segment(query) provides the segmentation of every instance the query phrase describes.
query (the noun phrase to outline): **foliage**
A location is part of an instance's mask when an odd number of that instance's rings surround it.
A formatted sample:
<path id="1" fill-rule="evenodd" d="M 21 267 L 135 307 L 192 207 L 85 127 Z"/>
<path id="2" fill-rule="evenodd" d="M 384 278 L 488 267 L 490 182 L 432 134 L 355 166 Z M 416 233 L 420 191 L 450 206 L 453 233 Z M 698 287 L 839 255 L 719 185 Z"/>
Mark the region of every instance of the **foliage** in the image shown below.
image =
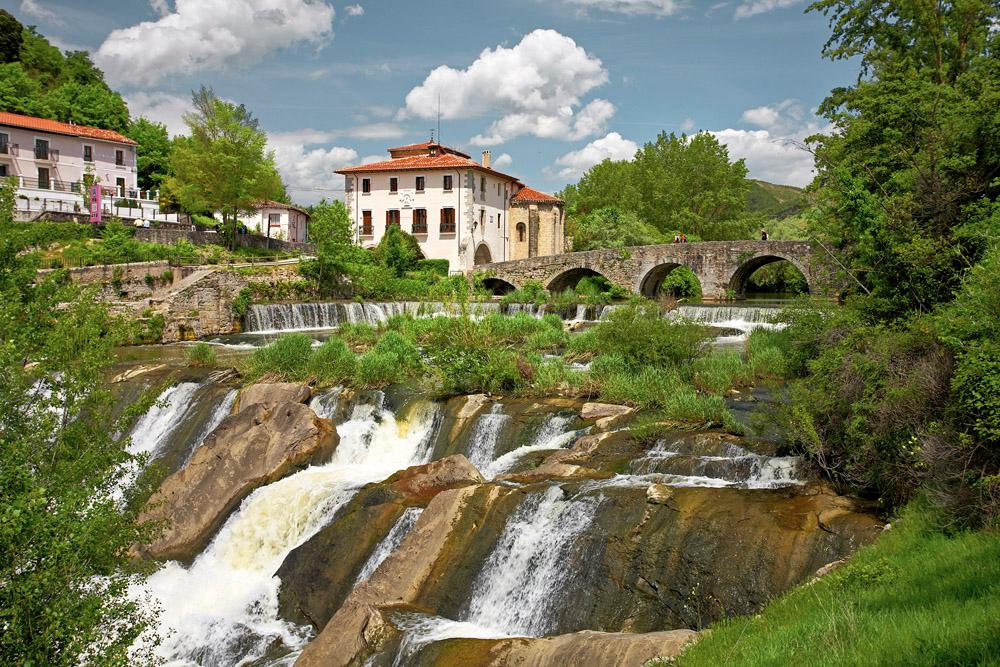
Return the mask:
<path id="1" fill-rule="evenodd" d="M 15 61 L 19 58 L 20 49 L 23 42 L 23 27 L 15 17 L 5 10 L 0 10 L 0 63 L 7 63 Z"/>
<path id="2" fill-rule="evenodd" d="M 761 613 L 721 621 L 672 663 L 685 667 L 727 664 L 751 665 L 804 664 L 828 665 L 873 664 L 935 665 L 944 664 L 991 664 L 1000 650 L 996 621 L 1000 613 L 1000 593 L 995 583 L 1000 577 L 1000 536 L 995 532 L 959 532 L 948 536 L 935 530 L 933 513 L 925 506 L 914 504 L 871 546 L 861 549 L 847 564 L 812 585 L 800 587 L 768 605 Z M 668 663 L 652 661 L 648 666 Z"/>
<path id="3" fill-rule="evenodd" d="M 424 259 L 417 240 L 411 235 L 401 230 L 398 225 L 389 225 L 379 243 L 372 252 L 373 259 L 393 272 L 396 277 L 402 277 L 408 272 L 416 269 L 419 260 Z"/>
<path id="4" fill-rule="evenodd" d="M 187 355 L 190 366 L 212 366 L 216 364 L 217 359 L 215 351 L 212 346 L 205 342 L 198 342 L 188 350 Z"/>
<path id="5" fill-rule="evenodd" d="M 5 229 L 11 229 L 14 225 L 14 216 L 16 204 L 16 195 L 18 183 L 17 177 L 10 176 L 0 180 L 0 224 Z"/>
<path id="6" fill-rule="evenodd" d="M 313 207 L 310 225 L 310 237 L 316 248 L 316 259 L 303 262 L 300 266 L 300 272 L 315 281 L 320 293 L 327 293 L 340 286 L 345 277 L 351 273 L 353 264 L 358 262 L 363 251 L 353 244 L 353 234 L 349 214 L 343 203 L 338 200 L 329 204 L 325 199 Z"/>
<path id="7" fill-rule="evenodd" d="M 619 354 L 631 369 L 635 370 L 645 366 L 664 368 L 690 362 L 700 354 L 708 333 L 706 327 L 692 322 L 664 320 L 657 305 L 647 302 L 635 302 L 615 309 L 592 330 L 592 351 L 599 354 Z"/>
<path id="8" fill-rule="evenodd" d="M 341 337 L 331 337 L 314 350 L 307 366 L 310 376 L 317 378 L 322 383 L 334 385 L 348 383 L 355 377 L 357 370 L 357 359 Z"/>
<path id="9" fill-rule="evenodd" d="M 248 287 L 243 287 L 237 294 L 233 301 L 231 308 L 236 318 L 242 319 L 246 314 L 253 302 L 253 291 Z"/>
<path id="10" fill-rule="evenodd" d="M 282 334 L 270 345 L 256 349 L 246 362 L 246 373 L 252 380 L 270 373 L 277 374 L 287 380 L 300 381 L 307 377 L 310 362 L 313 352 L 311 339 L 305 335 L 300 333 Z"/>
<path id="11" fill-rule="evenodd" d="M 808 283 L 800 271 L 790 261 L 784 260 L 783 261 L 773 262 L 758 269 L 748 278 L 745 286 L 746 292 L 763 292 L 780 293 L 796 295 L 808 293 Z"/>
<path id="12" fill-rule="evenodd" d="M 446 259 L 421 259 L 416 262 L 415 271 L 422 273 L 430 273 L 442 277 L 448 277 L 449 267 L 449 261 Z"/>
<path id="13" fill-rule="evenodd" d="M 501 304 L 522 303 L 533 303 L 537 305 L 547 302 L 549 298 L 549 294 L 541 282 L 534 280 L 527 280 L 523 286 L 505 295 L 501 300 Z"/>
<path id="14" fill-rule="evenodd" d="M 747 171 L 742 159 L 730 163 L 727 149 L 710 133 L 701 133 L 691 136 L 660 133 L 655 141 L 645 144 L 631 161 L 603 162 L 590 169 L 576 185 L 568 186 L 560 195 L 567 203 L 568 228 L 576 230 L 582 223 L 584 231 L 591 230 L 596 237 L 615 241 L 612 235 L 603 237 L 597 225 L 599 218 L 583 224 L 588 215 L 610 206 L 631 214 L 644 223 L 639 229 L 657 230 L 661 237 L 672 236 L 676 229 L 690 236 L 710 240 L 745 238 L 764 216 L 747 213 Z M 592 243 L 587 232 L 585 243 Z"/>
<path id="15" fill-rule="evenodd" d="M 169 172 L 171 144 L 165 125 L 161 123 L 156 123 L 141 117 L 134 120 L 129 127 L 127 136 L 137 142 L 139 146 L 137 155 L 138 185 L 140 189 L 147 190 L 159 189 Z"/>
<path id="16" fill-rule="evenodd" d="M 103 384 L 116 347 L 126 341 L 129 330 L 88 292 L 65 280 L 63 271 L 37 276 L 35 255 L 23 252 L 28 235 L 11 228 L 8 220 L 0 220 L 0 341 L 0 412 L 0 552 L 0 661 L 4 664 L 75 665 L 90 662 L 96 655 L 105 664 L 151 663 L 147 649 L 129 655 L 129 647 L 155 619 L 128 596 L 129 587 L 141 583 L 127 551 L 132 544 L 144 542 L 153 535 L 152 526 L 140 527 L 135 520 L 150 489 L 140 486 L 120 486 L 139 463 L 127 451 L 128 438 L 116 439 L 116 434 L 127 432 L 136 410 L 115 417 L 114 400 Z"/>
<path id="17" fill-rule="evenodd" d="M 701 297 L 702 293 L 700 281 L 694 273 L 688 268 L 684 266 L 678 266 L 669 272 L 664 278 L 660 286 L 660 292 L 679 298 L 696 299 Z"/>
<path id="18" fill-rule="evenodd" d="M 571 218 L 567 221 L 567 233 L 573 237 L 573 251 L 579 251 L 647 245 L 665 242 L 665 237 L 661 232 L 638 216 L 634 211 L 610 206 L 606 206 Z"/>
<path id="19" fill-rule="evenodd" d="M 414 342 L 396 331 L 389 331 L 380 337 L 374 347 L 358 359 L 358 379 L 363 383 L 370 386 L 383 386 L 393 383 L 397 383 L 414 375 L 423 365 L 419 351 Z"/>
<path id="20" fill-rule="evenodd" d="M 218 99 L 212 90 L 203 87 L 192 95 L 195 111 L 186 114 L 184 119 L 190 131 L 190 137 L 176 137 L 170 159 L 171 173 L 164 182 L 171 195 L 187 210 L 195 212 L 219 212 L 222 217 L 221 232 L 225 235 L 229 248 L 234 246 L 239 214 L 252 211 L 262 199 L 275 199 L 283 196 L 284 188 L 275 166 L 273 152 L 266 152 L 267 136 L 259 127 L 259 123 L 243 105 L 237 105 Z"/>

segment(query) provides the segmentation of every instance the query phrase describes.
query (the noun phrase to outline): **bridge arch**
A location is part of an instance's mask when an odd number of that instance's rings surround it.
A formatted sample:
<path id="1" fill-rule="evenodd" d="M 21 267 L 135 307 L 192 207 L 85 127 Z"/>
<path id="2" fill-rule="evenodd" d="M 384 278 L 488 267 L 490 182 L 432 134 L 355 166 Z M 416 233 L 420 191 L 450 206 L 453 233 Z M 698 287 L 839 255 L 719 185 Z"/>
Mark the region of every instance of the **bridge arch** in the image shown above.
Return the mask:
<path id="1" fill-rule="evenodd" d="M 546 288 L 553 294 L 565 291 L 567 289 L 575 288 L 581 279 L 590 276 L 598 276 L 607 279 L 604 275 L 597 271 L 588 267 L 574 267 L 561 272 L 549 279 Z"/>
<path id="2" fill-rule="evenodd" d="M 813 286 L 809 280 L 809 274 L 804 267 L 796 258 L 779 254 L 762 253 L 745 260 L 737 267 L 729 281 L 729 289 L 738 297 L 744 297 L 747 282 L 752 275 L 759 269 L 767 265 L 777 262 L 786 261 L 793 266 L 802 274 L 809 292 L 813 292 Z"/>
<path id="3" fill-rule="evenodd" d="M 479 266 L 492 263 L 492 256 L 489 247 L 486 243 L 481 243 L 477 248 L 474 255 L 474 265 Z"/>
<path id="4" fill-rule="evenodd" d="M 483 288 L 487 289 L 495 295 L 505 295 L 516 290 L 517 288 L 514 284 L 501 278 L 494 277 L 490 277 L 483 280 L 482 283 Z"/>
<path id="5" fill-rule="evenodd" d="M 659 293 L 663 282 L 670 273 L 676 269 L 681 268 L 691 268 L 681 263 L 668 261 L 654 266 L 641 276 L 637 286 L 636 291 L 641 295 L 651 299 L 655 298 Z M 700 284 L 700 278 L 697 273 L 692 270 L 692 272 L 698 278 Z"/>

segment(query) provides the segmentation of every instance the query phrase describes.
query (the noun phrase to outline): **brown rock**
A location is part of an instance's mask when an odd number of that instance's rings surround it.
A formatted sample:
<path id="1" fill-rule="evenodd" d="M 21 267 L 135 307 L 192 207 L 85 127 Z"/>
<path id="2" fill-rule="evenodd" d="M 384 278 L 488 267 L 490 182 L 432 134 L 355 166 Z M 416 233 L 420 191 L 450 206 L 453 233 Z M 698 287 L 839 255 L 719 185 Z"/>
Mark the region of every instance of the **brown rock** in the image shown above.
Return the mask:
<path id="1" fill-rule="evenodd" d="M 186 466 L 166 479 L 150 500 L 140 520 L 167 520 L 170 525 L 164 534 L 143 549 L 148 556 L 159 559 L 187 559 L 193 557 L 205 544 L 233 509 L 256 487 L 278 480 L 293 470 L 330 456 L 338 440 L 330 420 L 319 419 L 311 409 L 299 403 L 284 403 L 271 408 L 262 403 L 245 406 L 239 413 L 226 418 L 196 451 Z"/>
<path id="2" fill-rule="evenodd" d="M 632 414 L 635 410 L 627 406 L 593 402 L 589 402 L 584 404 L 581 410 L 581 418 L 586 421 L 595 420 L 611 417 L 620 417 Z"/>
<path id="3" fill-rule="evenodd" d="M 478 470 L 472 465 L 464 455 L 456 454 L 428 464 L 412 466 L 396 473 L 386 480 L 386 483 L 405 495 L 409 501 L 424 505 L 434 496 L 444 490 L 485 482 L 485 480 Z"/>
<path id="4" fill-rule="evenodd" d="M 484 394 L 474 394 L 455 398 L 451 400 L 461 404 L 456 408 L 452 408 L 452 404 L 449 405 L 449 413 L 454 414 L 454 420 L 450 432 L 450 440 L 456 440 L 461 432 L 472 420 L 476 418 L 483 409 L 493 401 Z"/>
<path id="5" fill-rule="evenodd" d="M 304 403 L 308 401 L 311 395 L 310 387 L 296 383 L 258 383 L 245 388 L 240 394 L 237 406 L 237 411 L 256 404 L 261 404 L 270 409 L 279 404 L 288 403 Z"/>

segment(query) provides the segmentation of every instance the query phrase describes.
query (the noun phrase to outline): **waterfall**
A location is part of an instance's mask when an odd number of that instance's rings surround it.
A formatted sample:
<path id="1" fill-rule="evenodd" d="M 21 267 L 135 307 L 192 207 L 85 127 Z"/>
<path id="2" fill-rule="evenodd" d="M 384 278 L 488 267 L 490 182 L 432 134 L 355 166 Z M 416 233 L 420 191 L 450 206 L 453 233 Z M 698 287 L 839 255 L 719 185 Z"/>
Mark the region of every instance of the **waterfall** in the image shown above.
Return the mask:
<path id="1" fill-rule="evenodd" d="M 138 601 L 149 597 L 161 607 L 159 634 L 165 638 L 156 652 L 172 664 L 224 665 L 251 664 L 279 649 L 291 652 L 302 648 L 312 632 L 278 618 L 278 578 L 273 575 L 288 553 L 326 525 L 363 485 L 381 480 L 407 466 L 424 462 L 440 408 L 426 401 L 411 409 L 408 420 L 401 420 L 380 405 L 357 405 L 350 419 L 336 428 L 342 439 L 329 463 L 312 467 L 253 491 L 230 517 L 201 555 L 188 567 L 171 561 L 147 579 L 144 589 L 132 591 Z"/>
<path id="2" fill-rule="evenodd" d="M 356 580 L 356 584 L 368 578 L 387 557 L 400 545 L 402 541 L 411 530 L 422 512 L 422 508 L 407 508 L 393 526 L 387 535 L 376 547 L 365 563 Z"/>
<path id="3" fill-rule="evenodd" d="M 310 400 L 309 406 L 320 418 L 332 419 L 336 416 L 343 388 L 341 385 L 332 389 L 319 393 Z"/>
<path id="4" fill-rule="evenodd" d="M 466 622 L 519 636 L 540 636 L 551 630 L 557 620 L 553 612 L 559 608 L 571 573 L 567 565 L 579 536 L 587 530 L 595 518 L 600 498 L 593 496 L 564 499 L 561 488 L 553 484 L 545 492 L 529 494 L 509 518 L 498 541 L 473 584 Z"/>
<path id="5" fill-rule="evenodd" d="M 719 328 L 735 329 L 745 333 L 757 328 L 782 328 L 787 325 L 774 322 L 775 317 L 782 311 L 778 308 L 754 306 L 717 306 L 695 305 L 682 305 L 667 314 L 668 318 L 683 318 L 703 323 Z"/>
<path id="6" fill-rule="evenodd" d="M 572 413 L 555 413 L 549 415 L 536 435 L 530 443 L 519 447 L 497 458 L 487 465 L 483 472 L 484 477 L 491 479 L 510 470 L 521 457 L 531 452 L 558 449 L 566 447 L 590 429 L 567 430 L 568 424 L 572 422 L 576 415 Z"/>
<path id="7" fill-rule="evenodd" d="M 384 323 L 391 317 L 405 314 L 415 317 L 428 317 L 458 313 L 458 306 L 437 302 L 346 302 L 251 305 L 244 318 L 244 331 L 250 333 L 271 333 L 334 329 L 345 323 L 366 323 L 374 326 Z M 480 317 L 485 314 L 499 311 L 499 304 L 491 302 L 469 304 L 468 311 L 472 317 Z"/>
<path id="8" fill-rule="evenodd" d="M 183 382 L 165 389 L 158 397 L 155 404 L 138 421 L 132 430 L 129 451 L 133 454 L 148 454 L 151 460 L 156 458 L 159 451 L 168 440 L 170 435 L 181 423 L 192 406 L 195 394 L 204 385 L 192 382 Z"/>
<path id="9" fill-rule="evenodd" d="M 502 413 L 503 407 L 502 403 L 495 403 L 488 412 L 480 415 L 473 427 L 467 448 L 466 455 L 470 462 L 479 470 L 484 470 L 493 460 L 501 431 L 510 419 L 508 415 Z"/>

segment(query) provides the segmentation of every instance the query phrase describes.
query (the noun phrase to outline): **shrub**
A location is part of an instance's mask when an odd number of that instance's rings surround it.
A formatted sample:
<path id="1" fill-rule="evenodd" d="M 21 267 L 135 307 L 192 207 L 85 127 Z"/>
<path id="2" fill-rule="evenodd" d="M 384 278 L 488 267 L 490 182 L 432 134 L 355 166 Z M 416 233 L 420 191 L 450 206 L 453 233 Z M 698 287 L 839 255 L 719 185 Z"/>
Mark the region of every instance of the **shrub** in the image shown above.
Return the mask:
<path id="1" fill-rule="evenodd" d="M 423 365 L 419 351 L 413 341 L 394 331 L 389 331 L 380 338 L 373 348 L 362 356 L 358 363 L 358 377 L 362 383 L 372 386 L 381 386 L 402 381 L 416 373 Z"/>
<path id="2" fill-rule="evenodd" d="M 374 345 L 378 337 L 375 328 L 366 322 L 357 322 L 341 324 L 337 331 L 338 337 L 348 344 L 354 347 L 369 347 Z"/>
<path id="3" fill-rule="evenodd" d="M 356 357 L 340 337 L 331 337 L 313 351 L 307 367 L 309 375 L 326 384 L 343 384 L 352 380 L 357 370 L 358 361 Z"/>
<path id="4" fill-rule="evenodd" d="M 645 366 L 665 367 L 679 364 L 692 360 L 701 352 L 708 334 L 707 328 L 699 324 L 685 321 L 664 320 L 657 305 L 648 302 L 637 302 L 617 308 L 593 328 L 593 338 L 590 342 L 597 353 L 619 353 L 634 368 Z"/>
<path id="5" fill-rule="evenodd" d="M 252 290 L 247 287 L 242 288 L 234 299 L 231 308 L 235 317 L 242 320 L 252 303 Z"/>
<path id="6" fill-rule="evenodd" d="M 448 259 L 421 259 L 416 262 L 415 271 L 425 272 L 443 277 L 448 277 L 449 263 Z M 466 283 L 464 276 L 456 276 L 462 279 L 462 281 Z"/>
<path id="7" fill-rule="evenodd" d="M 505 305 L 513 303 L 532 303 L 538 305 L 545 303 L 549 300 L 549 294 L 540 281 L 532 280 L 528 280 L 522 287 L 507 294 L 501 299 L 501 303 Z"/>
<path id="8" fill-rule="evenodd" d="M 198 342 L 188 350 L 187 355 L 189 365 L 202 367 L 215 365 L 217 359 L 215 350 L 208 343 L 202 342 Z"/>
<path id="9" fill-rule="evenodd" d="M 282 335 L 269 345 L 255 351 L 246 362 L 248 374 L 255 379 L 267 374 L 274 373 L 287 380 L 300 380 L 305 379 L 312 354 L 312 340 L 303 334 L 296 333 Z"/>
<path id="10" fill-rule="evenodd" d="M 679 298 L 696 299 L 701 297 L 702 293 L 700 282 L 695 274 L 688 268 L 684 266 L 678 266 L 669 272 L 664 278 L 660 287 L 660 292 Z"/>
<path id="11" fill-rule="evenodd" d="M 693 361 L 690 367 L 691 376 L 694 386 L 699 390 L 719 395 L 734 387 L 750 385 L 753 380 L 752 368 L 744 362 L 739 354 L 734 352 L 719 352 L 706 355 Z"/>

